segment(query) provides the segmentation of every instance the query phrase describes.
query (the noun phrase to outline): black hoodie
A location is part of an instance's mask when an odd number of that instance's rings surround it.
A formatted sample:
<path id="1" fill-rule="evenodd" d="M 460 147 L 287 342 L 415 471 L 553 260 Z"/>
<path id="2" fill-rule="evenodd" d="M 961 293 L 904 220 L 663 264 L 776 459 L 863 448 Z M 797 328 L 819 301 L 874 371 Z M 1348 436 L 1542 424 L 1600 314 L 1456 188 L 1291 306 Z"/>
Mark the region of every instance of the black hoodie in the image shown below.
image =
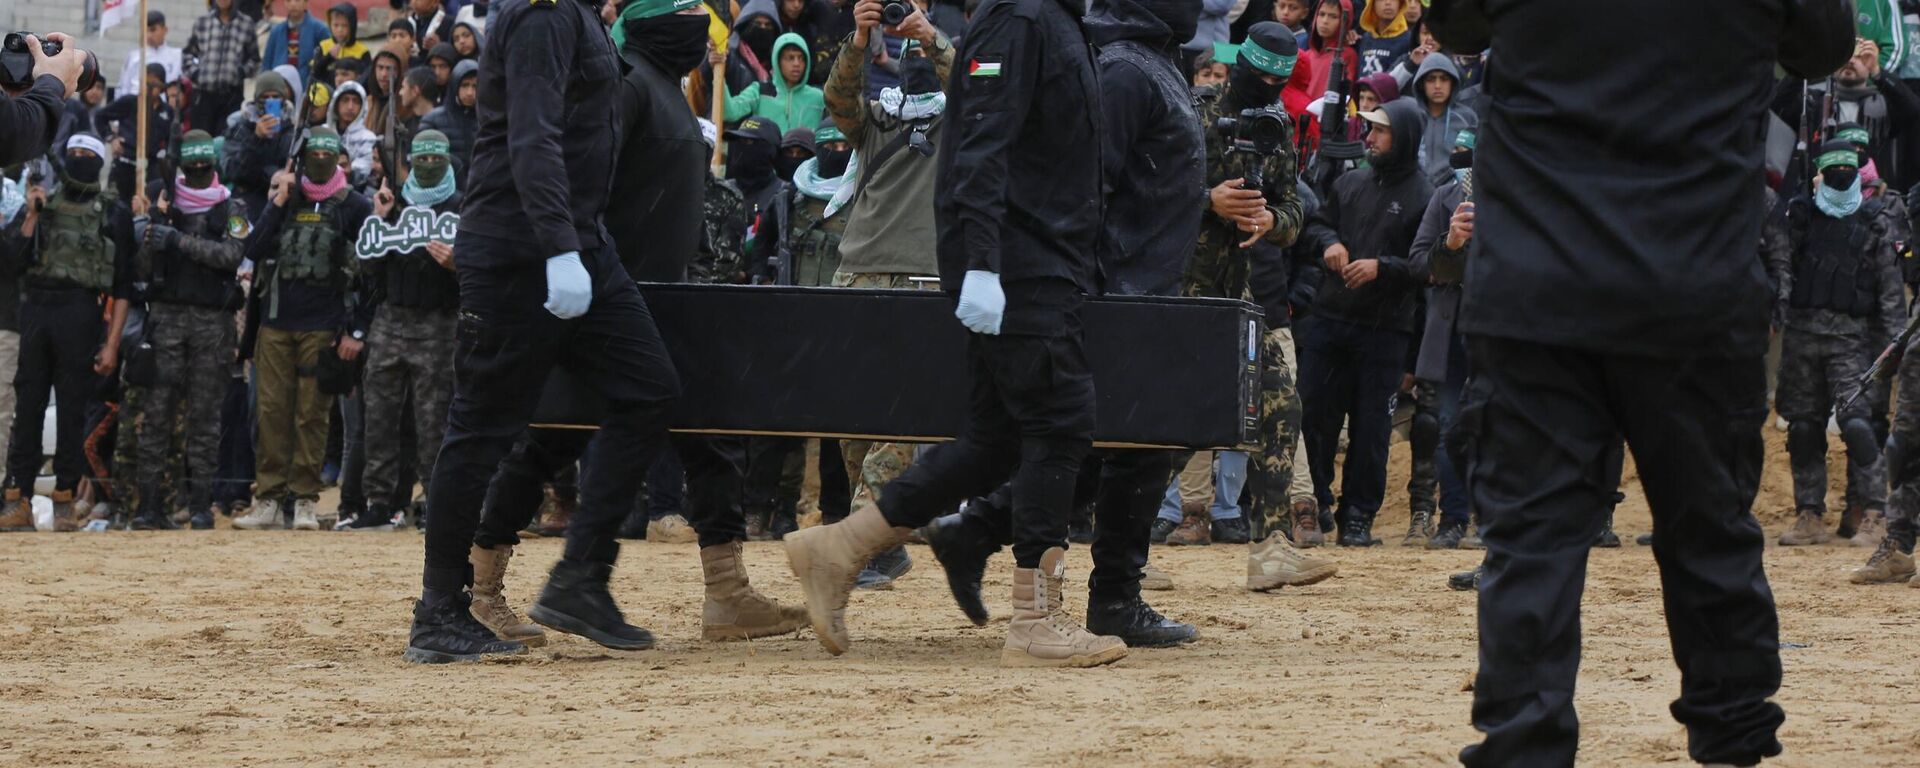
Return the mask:
<path id="1" fill-rule="evenodd" d="M 1104 106 L 1102 148 L 1107 212 L 1099 257 L 1104 277 L 1104 292 L 1128 295 L 1177 295 L 1200 228 L 1199 205 L 1205 194 L 1205 143 L 1187 85 L 1172 57 L 1183 40 L 1174 40 L 1170 26 L 1137 0 L 1094 0 L 1093 9 L 1083 24 L 1088 38 L 1099 50 L 1097 59 Z M 1200 1 L 1156 0 L 1171 13 L 1191 7 L 1187 25 L 1192 26 L 1201 8 Z"/>
<path id="2" fill-rule="evenodd" d="M 1322 253 L 1334 243 L 1344 244 L 1352 262 L 1378 258 L 1380 265 L 1377 279 L 1356 289 L 1347 288 L 1340 274 L 1328 272 L 1321 282 L 1313 308 L 1316 317 L 1374 328 L 1412 332 L 1418 292 L 1427 283 L 1427 254 L 1413 253 L 1411 246 L 1434 189 L 1419 168 L 1417 154 L 1426 121 L 1424 112 L 1410 101 L 1398 100 L 1383 106 L 1391 123 L 1393 145 L 1387 156 L 1373 160 L 1370 166 L 1345 173 L 1335 182 L 1332 193 L 1301 236 L 1312 244 L 1313 253 Z"/>

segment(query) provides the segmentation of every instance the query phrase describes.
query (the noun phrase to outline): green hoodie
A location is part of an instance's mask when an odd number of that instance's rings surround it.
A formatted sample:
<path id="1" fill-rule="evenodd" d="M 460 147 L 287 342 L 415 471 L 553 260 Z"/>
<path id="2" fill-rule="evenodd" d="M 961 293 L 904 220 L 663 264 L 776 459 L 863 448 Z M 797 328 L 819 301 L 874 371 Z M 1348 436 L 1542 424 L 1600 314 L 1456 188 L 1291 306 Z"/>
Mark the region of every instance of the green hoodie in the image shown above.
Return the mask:
<path id="1" fill-rule="evenodd" d="M 774 121 L 782 135 L 796 127 L 813 128 L 824 119 L 824 95 L 819 88 L 807 84 L 810 75 L 811 61 L 807 44 L 799 34 L 789 33 L 778 36 L 773 47 L 773 61 L 769 66 L 775 94 L 765 95 L 760 84 L 751 85 L 726 99 L 725 114 L 727 121 L 733 122 L 757 115 Z M 788 47 L 798 48 L 807 60 L 807 68 L 803 72 L 797 85 L 790 86 L 780 74 L 778 64 L 781 52 Z"/>

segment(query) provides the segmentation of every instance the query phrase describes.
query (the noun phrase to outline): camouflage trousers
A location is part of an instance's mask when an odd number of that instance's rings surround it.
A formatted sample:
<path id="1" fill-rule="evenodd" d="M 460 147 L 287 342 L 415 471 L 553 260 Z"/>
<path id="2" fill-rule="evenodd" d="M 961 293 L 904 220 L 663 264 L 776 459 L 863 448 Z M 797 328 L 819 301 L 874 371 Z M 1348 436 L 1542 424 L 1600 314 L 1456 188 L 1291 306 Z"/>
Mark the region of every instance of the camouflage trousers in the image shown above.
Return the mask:
<path id="1" fill-rule="evenodd" d="M 185 477 L 176 477 L 175 487 L 183 492 L 189 512 L 208 511 L 219 462 L 221 411 L 232 372 L 237 341 L 231 312 L 219 309 L 154 303 L 149 310 L 147 338 L 155 357 L 158 374 L 152 385 L 144 388 L 129 387 L 126 401 L 134 406 L 122 412 L 136 415 L 122 422 L 125 442 L 137 441 L 136 474 L 140 503 L 159 505 L 163 477 L 176 465 L 174 449 L 176 430 L 183 436 Z"/>
<path id="2" fill-rule="evenodd" d="M 1257 538 L 1269 532 L 1289 531 L 1292 520 L 1290 500 L 1302 413 L 1295 377 L 1292 328 L 1269 329 L 1262 338 L 1261 353 L 1262 358 L 1258 452 L 1249 455 L 1248 470 L 1254 509 L 1248 517 Z M 1177 452 L 1175 466 L 1185 466 L 1192 458 L 1194 451 Z"/>
<path id="3" fill-rule="evenodd" d="M 1892 488 L 1887 514 L 1889 537 L 1899 545 L 1901 551 L 1911 554 L 1915 547 L 1916 529 L 1920 529 L 1920 350 L 1909 346 L 1901 360 L 1899 370 L 1899 392 L 1884 460 Z"/>
<path id="4" fill-rule="evenodd" d="M 1827 419 L 1834 414 L 1843 424 L 1852 419 L 1871 420 L 1874 398 L 1871 393 L 1863 395 L 1841 411 L 1842 407 L 1859 389 L 1859 382 L 1877 353 L 1865 336 L 1840 336 L 1799 332 L 1790 327 L 1784 334 L 1775 403 L 1778 414 L 1789 422 L 1788 446 L 1797 508 L 1825 509 L 1827 484 Z M 1885 463 L 1883 459 L 1861 468 L 1855 483 L 1860 504 L 1867 509 L 1885 509 L 1887 500 Z"/>
<path id="5" fill-rule="evenodd" d="M 417 477 L 430 478 L 442 441 L 453 388 L 453 357 L 456 312 L 449 310 L 429 310 L 389 305 L 380 307 L 369 333 L 365 379 L 363 383 L 366 464 L 364 485 L 369 508 L 391 509 L 412 502 L 412 488 L 399 488 L 402 419 L 412 417 Z"/>
<path id="6" fill-rule="evenodd" d="M 843 460 L 852 489 L 851 509 L 855 512 L 878 504 L 881 489 L 907 469 L 914 461 L 916 446 L 911 444 L 878 442 L 861 440 L 843 440 L 840 446 Z M 897 273 L 857 273 L 837 272 L 833 278 L 833 287 L 898 290 L 939 290 L 938 281 L 912 280 L 916 275 Z"/>

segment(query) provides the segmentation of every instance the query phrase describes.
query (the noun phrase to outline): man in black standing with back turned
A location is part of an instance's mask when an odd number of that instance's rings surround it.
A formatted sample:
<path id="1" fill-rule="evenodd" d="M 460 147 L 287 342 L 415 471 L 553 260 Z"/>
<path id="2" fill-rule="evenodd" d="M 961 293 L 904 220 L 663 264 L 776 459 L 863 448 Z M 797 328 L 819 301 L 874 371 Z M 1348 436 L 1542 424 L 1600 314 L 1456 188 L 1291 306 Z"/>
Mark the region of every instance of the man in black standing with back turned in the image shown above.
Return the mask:
<path id="1" fill-rule="evenodd" d="M 1479 591 L 1479 661 L 1471 720 L 1486 738 L 1460 754 L 1466 766 L 1572 766 L 1579 743 L 1573 701 L 1580 649 L 1579 608 L 1588 551 L 1604 521 L 1613 489 L 1602 481 L 1606 449 L 1619 433 L 1633 449 L 1652 511 L 1668 628 L 1683 688 L 1670 713 L 1688 729 L 1688 754 L 1700 763 L 1749 766 L 1780 753 L 1781 708 L 1769 700 L 1781 682 L 1776 610 L 1762 566 L 1763 533 L 1750 511 L 1758 486 L 1767 405 L 1763 358 L 1768 335 L 1769 298 L 1765 277 L 1755 254 L 1763 212 L 1759 180 L 1775 61 L 1797 76 L 1821 76 L 1843 64 L 1852 48 L 1851 0 L 1756 0 L 1729 14 L 1722 4 L 1616 0 L 1599 16 L 1582 0 L 1433 0 L 1427 22 L 1448 50 L 1500 50 L 1474 171 L 1478 197 L 1461 324 L 1474 370 L 1461 411 L 1471 500 L 1482 517 L 1486 572 Z M 1596 70 L 1580 52 L 1594 39 L 1642 40 L 1645 54 Z"/>
<path id="2" fill-rule="evenodd" d="M 678 377 L 645 304 L 622 265 L 601 222 L 620 128 L 615 89 L 620 69 L 594 0 L 533 0 L 507 4 L 491 18 L 478 87 L 478 122 L 470 182 L 455 247 L 462 305 L 456 333 L 456 387 L 430 489 L 423 596 L 417 606 L 406 658 L 419 662 L 447 662 L 525 650 L 522 643 L 500 639 L 468 613 L 473 572 L 468 556 L 489 479 L 528 423 L 551 368 L 563 365 L 608 403 L 588 456 L 580 507 L 570 524 L 562 557 L 529 615 L 535 622 L 621 650 L 651 648 L 652 635 L 626 623 L 606 588 L 618 550 L 616 531 L 635 497 L 642 474 L 665 444 L 668 407 L 678 394 Z"/>
<path id="3" fill-rule="evenodd" d="M 1097 71 L 1080 24 L 1080 0 L 988 0 L 977 9 L 950 78 L 947 114 L 959 116 L 939 146 L 935 200 L 939 266 L 943 289 L 958 296 L 956 315 L 969 330 L 967 353 L 970 377 L 969 424 L 956 442 L 935 448 L 881 492 L 878 508 L 864 507 L 839 523 L 797 531 L 784 539 L 789 559 L 805 593 L 812 627 L 830 654 L 844 653 L 850 642 L 842 616 L 856 575 L 872 555 L 903 542 L 909 533 L 970 497 L 984 495 L 1012 476 L 1015 568 L 1012 618 L 1001 661 L 1008 666 L 1092 666 L 1111 663 L 1127 654 L 1119 638 L 1092 635 L 1063 614 L 1060 604 L 1068 512 L 1080 463 L 1091 448 L 1095 393 L 1082 342 L 1081 306 L 1096 289 L 1095 251 L 1102 224 L 1101 115 Z"/>

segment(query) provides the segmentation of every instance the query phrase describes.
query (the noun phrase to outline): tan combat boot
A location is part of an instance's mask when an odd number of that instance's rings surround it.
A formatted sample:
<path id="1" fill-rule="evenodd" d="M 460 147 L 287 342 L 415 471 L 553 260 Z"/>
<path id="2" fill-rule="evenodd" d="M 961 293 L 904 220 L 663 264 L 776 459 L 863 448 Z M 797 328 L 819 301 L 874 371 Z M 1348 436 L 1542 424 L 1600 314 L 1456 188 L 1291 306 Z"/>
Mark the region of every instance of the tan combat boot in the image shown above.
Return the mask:
<path id="1" fill-rule="evenodd" d="M 0 506 L 0 531 L 9 532 L 31 532 L 36 530 L 32 512 L 31 497 L 25 496 L 16 488 L 9 488 L 4 491 L 4 506 Z"/>
<path id="2" fill-rule="evenodd" d="M 513 553 L 511 545 L 488 549 L 474 544 L 470 550 L 470 561 L 474 575 L 474 583 L 471 589 L 470 612 L 474 619 L 489 629 L 501 640 L 521 642 L 528 647 L 540 647 L 546 644 L 546 635 L 541 627 L 525 620 L 513 609 L 504 595 L 504 578 Z"/>
<path id="3" fill-rule="evenodd" d="M 1855 584 L 1881 584 L 1906 582 L 1913 578 L 1916 572 L 1915 563 L 1911 555 L 1901 552 L 1891 539 L 1884 538 L 1866 564 L 1856 569 L 1850 574 L 1849 581 Z"/>
<path id="4" fill-rule="evenodd" d="M 1324 581 L 1337 573 L 1338 567 L 1333 561 L 1308 555 L 1294 548 L 1285 537 L 1276 532 L 1268 536 L 1266 540 L 1251 546 L 1247 562 L 1247 589 L 1254 591 L 1268 591 L 1284 586 L 1304 586 Z"/>
<path id="5" fill-rule="evenodd" d="M 1204 504 L 1188 504 L 1183 507 L 1183 518 L 1178 527 L 1167 536 L 1165 543 L 1171 546 L 1205 546 L 1211 544 L 1211 524 L 1209 509 Z"/>
<path id="6" fill-rule="evenodd" d="M 87 523 L 91 509 L 81 510 L 75 502 L 75 493 L 71 491 L 54 490 L 50 495 L 53 505 L 54 530 L 58 532 L 71 532 L 80 530 Z"/>
<path id="7" fill-rule="evenodd" d="M 1779 542 L 1781 546 L 1800 546 L 1824 544 L 1831 540 L 1831 535 L 1825 530 L 1820 509 L 1816 507 L 1801 508 L 1792 527 L 1781 535 Z"/>
<path id="8" fill-rule="evenodd" d="M 803 590 L 810 622 L 819 642 L 832 655 L 842 655 L 850 645 L 850 638 L 844 624 L 844 612 L 857 576 L 873 555 L 898 545 L 906 539 L 911 529 L 891 527 L 875 506 L 864 506 L 840 522 L 806 528 L 787 534 L 783 540 L 790 565 Z"/>
<path id="9" fill-rule="evenodd" d="M 1127 655 L 1127 647 L 1119 637 L 1094 635 L 1065 614 L 1062 603 L 1065 550 L 1057 547 L 1046 550 L 1037 569 L 1015 568 L 1013 585 L 1013 612 L 1001 658 L 1002 665 L 1013 667 L 1090 667 L 1113 663 Z"/>
<path id="10" fill-rule="evenodd" d="M 1875 509 L 1867 509 L 1864 514 L 1857 528 L 1857 532 L 1849 540 L 1853 546 L 1865 548 L 1878 548 L 1887 537 L 1887 525 L 1884 511 Z"/>
<path id="11" fill-rule="evenodd" d="M 741 555 L 743 546 L 739 541 L 700 549 L 705 582 L 705 596 L 703 610 L 703 639 L 709 641 L 748 639 L 780 635 L 795 631 L 809 623 L 806 608 L 783 605 L 758 593 L 751 585 Z"/>
<path id="12" fill-rule="evenodd" d="M 1140 584 L 1140 589 L 1155 591 L 1165 591 L 1174 589 L 1174 583 L 1170 575 L 1159 569 L 1150 562 L 1143 567 L 1142 578 Z"/>

